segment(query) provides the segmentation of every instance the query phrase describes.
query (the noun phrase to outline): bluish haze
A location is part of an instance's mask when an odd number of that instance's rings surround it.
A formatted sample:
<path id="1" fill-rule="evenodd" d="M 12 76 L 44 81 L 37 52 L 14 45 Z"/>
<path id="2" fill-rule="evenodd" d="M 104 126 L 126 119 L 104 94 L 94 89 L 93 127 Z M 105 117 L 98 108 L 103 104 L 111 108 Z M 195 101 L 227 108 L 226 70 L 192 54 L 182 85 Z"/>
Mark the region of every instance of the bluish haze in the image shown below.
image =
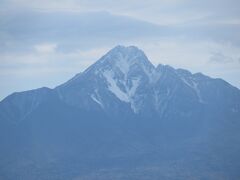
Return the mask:
<path id="1" fill-rule="evenodd" d="M 240 90 L 232 86 L 224 80 L 212 78 L 200 73 L 192 73 L 183 69 L 176 69 L 168 65 L 159 65 L 155 68 L 143 51 L 133 46 L 116 46 L 91 66 L 68 81 L 53 89 L 47 88 L 41 88 L 12 94 L 0 102 L 0 179 L 7 180 L 16 180 L 16 177 L 28 180 L 113 180 L 156 180 L 160 179 L 167 180 L 184 180 L 188 179 L 207 180 L 238 180 L 240 176 L 240 120 Z M 215 54 L 214 62 L 220 54 Z"/>
<path id="2" fill-rule="evenodd" d="M 33 1 L 27 0 L 9 0 L 0 2 L 0 90 L 0 100 L 13 92 L 45 86 L 54 87 L 70 78 L 75 74 L 81 72 L 114 46 L 118 44 L 135 45 L 143 49 L 154 64 L 168 64 L 178 68 L 185 68 L 195 72 L 202 72 L 213 77 L 221 77 L 235 86 L 240 87 L 239 81 L 240 73 L 240 2 L 236 0 L 216 0 L 206 1 L 171 0 L 127 1 L 112 1 L 108 0 L 100 1 L 95 0 L 91 1 L 62 0 L 58 1 L 37 0 Z"/>

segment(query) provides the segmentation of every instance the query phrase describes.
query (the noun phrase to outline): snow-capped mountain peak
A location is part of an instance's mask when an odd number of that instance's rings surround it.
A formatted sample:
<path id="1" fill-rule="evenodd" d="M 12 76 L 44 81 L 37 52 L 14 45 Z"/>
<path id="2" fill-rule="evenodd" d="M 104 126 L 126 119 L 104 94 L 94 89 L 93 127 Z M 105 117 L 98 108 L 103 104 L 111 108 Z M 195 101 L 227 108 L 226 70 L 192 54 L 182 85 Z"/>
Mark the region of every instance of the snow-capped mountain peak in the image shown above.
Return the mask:
<path id="1" fill-rule="evenodd" d="M 147 110 L 159 114 L 164 115 L 166 109 L 170 101 L 178 102 L 175 100 L 180 98 L 179 102 L 182 101 L 181 97 L 184 97 L 187 93 L 190 98 L 184 100 L 189 102 L 189 104 L 194 103 L 203 105 L 207 103 L 208 98 L 204 92 L 209 88 L 206 88 L 213 79 L 197 74 L 193 74 L 190 72 L 185 70 L 177 69 L 167 65 L 160 65 L 156 67 L 149 61 L 143 51 L 133 46 L 126 47 L 122 46 L 116 46 L 102 57 L 95 63 L 82 73 L 77 75 L 66 83 L 56 88 L 59 97 L 68 104 L 79 108 L 90 109 L 93 107 L 109 112 L 113 111 L 118 112 L 118 107 L 123 106 L 136 114 L 140 114 Z"/>
<path id="2" fill-rule="evenodd" d="M 157 78 L 157 74 L 156 69 L 153 64 L 149 61 L 147 57 L 143 51 L 134 46 L 124 47 L 126 46 L 117 46 L 111 50 L 94 64 L 87 69 L 83 74 L 84 76 L 93 77 L 98 77 L 99 81 L 102 81 L 104 85 L 108 90 L 112 94 L 116 97 L 122 102 L 129 103 L 134 111 L 135 112 L 137 108 L 134 106 L 135 102 L 135 95 L 141 85 L 150 83 Z M 100 105 L 100 103 L 96 101 L 96 98 L 91 98 L 96 102 Z M 95 89 L 92 96 L 95 97 Z M 101 101 L 102 105 L 105 103 Z M 100 97 L 99 92 L 98 97 Z"/>
<path id="3" fill-rule="evenodd" d="M 149 75 L 155 68 L 148 59 L 146 55 L 145 55 L 143 51 L 134 46 L 127 46 L 129 47 L 121 46 L 117 46 L 111 50 L 99 60 L 92 66 L 85 71 L 85 72 L 94 71 L 95 74 L 101 73 L 105 70 L 107 69 L 111 69 L 114 71 L 121 73 L 121 74 L 126 76 L 129 72 L 132 69 L 137 67 L 141 69 L 147 74 Z"/>

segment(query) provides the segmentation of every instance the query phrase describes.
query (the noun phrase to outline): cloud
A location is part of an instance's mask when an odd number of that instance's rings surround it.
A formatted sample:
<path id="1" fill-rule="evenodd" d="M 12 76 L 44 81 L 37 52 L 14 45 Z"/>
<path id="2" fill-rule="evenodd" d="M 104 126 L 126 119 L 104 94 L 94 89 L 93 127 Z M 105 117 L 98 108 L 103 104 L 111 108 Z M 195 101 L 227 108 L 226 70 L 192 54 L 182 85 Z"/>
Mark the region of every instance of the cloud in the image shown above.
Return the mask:
<path id="1" fill-rule="evenodd" d="M 105 12 L 78 13 L 66 12 L 53 12 L 20 11 L 18 12 L 4 14 L 4 18 L 0 16 L 0 24 L 3 24 L 3 28 L 0 29 L 0 51 L 31 51 L 33 45 L 43 46 L 47 42 L 53 42 L 57 44 L 57 49 L 64 51 L 73 50 L 81 48 L 94 48 L 104 43 L 105 45 L 117 40 L 117 41 L 129 39 L 135 39 L 141 37 L 150 37 L 163 36 L 169 32 L 167 28 L 143 21 L 138 20 L 124 16 L 118 16 Z M 54 48 L 54 45 L 47 45 L 47 48 Z"/>
<path id="2" fill-rule="evenodd" d="M 225 18 L 229 20 L 235 19 L 239 19 L 239 10 L 240 2 L 237 0 L 203 0 L 199 1 L 187 0 L 150 0 L 146 1 L 142 0 L 130 0 L 132 1 L 124 0 L 115 1 L 107 0 L 93 0 L 89 1 L 85 0 L 41 0 L 5 0 L 1 7 L 4 10 L 11 8 L 16 9 L 28 9 L 42 11 L 55 12 L 59 11 L 72 12 L 94 12 L 103 11 L 119 15 L 125 15 L 157 24 L 167 25 L 172 24 L 180 24 L 199 19 L 206 17 L 210 18 L 215 17 L 215 18 L 220 17 L 220 19 Z"/>
<path id="3" fill-rule="evenodd" d="M 4 28 L 0 29 L 0 51 L 31 51 L 32 45 L 40 45 L 49 42 L 53 42 L 57 44 L 57 49 L 63 51 L 70 51 L 81 48 L 95 48 L 105 43 L 105 46 L 113 44 L 114 41 L 120 44 L 128 40 L 142 39 L 147 38 L 152 40 L 162 38 L 173 38 L 177 39 L 180 37 L 193 41 L 203 41 L 201 40 L 230 43 L 240 47 L 240 25 L 237 24 L 237 20 L 232 22 L 225 20 L 229 23 L 217 21 L 215 18 L 207 18 L 193 19 L 187 23 L 174 25 L 161 25 L 150 23 L 145 21 L 132 18 L 128 16 L 116 15 L 106 12 L 53 12 L 31 11 L 18 11 L 3 13 L 5 15 L 0 18 L 0 24 L 2 24 Z"/>
<path id="4" fill-rule="evenodd" d="M 234 61 L 235 60 L 231 57 L 225 55 L 220 52 L 215 52 L 213 53 L 212 54 L 212 55 L 209 60 L 210 63 L 233 63 Z"/>
<path id="5" fill-rule="evenodd" d="M 46 54 L 47 53 L 51 53 L 55 52 L 56 48 L 57 48 L 57 44 L 47 43 L 43 44 L 39 44 L 34 46 L 34 48 L 38 53 L 42 53 Z"/>

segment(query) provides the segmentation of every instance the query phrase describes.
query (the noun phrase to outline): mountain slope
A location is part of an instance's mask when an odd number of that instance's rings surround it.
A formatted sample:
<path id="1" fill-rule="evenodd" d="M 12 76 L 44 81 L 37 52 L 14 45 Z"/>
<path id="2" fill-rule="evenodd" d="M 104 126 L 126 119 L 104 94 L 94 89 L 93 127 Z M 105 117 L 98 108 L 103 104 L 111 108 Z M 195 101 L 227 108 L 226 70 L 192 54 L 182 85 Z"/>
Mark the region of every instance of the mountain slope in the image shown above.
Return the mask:
<path id="1" fill-rule="evenodd" d="M 167 65 L 161 65 L 154 67 L 143 52 L 134 46 L 127 47 L 117 46 L 90 67 L 67 82 L 53 89 L 44 88 L 13 94 L 5 98 L 0 104 L 0 160 L 0 178 L 13 179 L 17 176 L 27 179 L 98 179 L 149 179 L 205 179 L 238 179 L 240 175 L 238 171 L 240 164 L 239 152 L 240 148 L 240 90 L 232 86 L 223 80 L 210 78 L 200 73 L 193 74 L 186 70 L 173 68 Z"/>

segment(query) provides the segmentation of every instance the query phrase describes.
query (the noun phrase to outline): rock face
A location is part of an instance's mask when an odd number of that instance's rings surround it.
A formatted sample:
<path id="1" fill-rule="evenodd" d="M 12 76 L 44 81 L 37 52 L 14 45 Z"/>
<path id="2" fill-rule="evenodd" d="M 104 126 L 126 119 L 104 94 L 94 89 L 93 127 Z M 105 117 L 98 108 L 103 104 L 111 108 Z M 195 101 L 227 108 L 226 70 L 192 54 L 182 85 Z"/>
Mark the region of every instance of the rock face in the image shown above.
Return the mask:
<path id="1" fill-rule="evenodd" d="M 43 88 L 13 94 L 5 98 L 0 104 L 0 179 L 15 179 L 19 177 L 23 179 L 171 179 L 239 179 L 240 159 L 240 90 L 232 86 L 223 80 L 210 78 L 200 73 L 193 74 L 186 70 L 173 68 L 166 65 L 153 66 L 146 56 L 144 52 L 133 46 L 128 47 L 118 46 L 110 51 L 94 64 L 65 83 L 53 89 Z"/>

